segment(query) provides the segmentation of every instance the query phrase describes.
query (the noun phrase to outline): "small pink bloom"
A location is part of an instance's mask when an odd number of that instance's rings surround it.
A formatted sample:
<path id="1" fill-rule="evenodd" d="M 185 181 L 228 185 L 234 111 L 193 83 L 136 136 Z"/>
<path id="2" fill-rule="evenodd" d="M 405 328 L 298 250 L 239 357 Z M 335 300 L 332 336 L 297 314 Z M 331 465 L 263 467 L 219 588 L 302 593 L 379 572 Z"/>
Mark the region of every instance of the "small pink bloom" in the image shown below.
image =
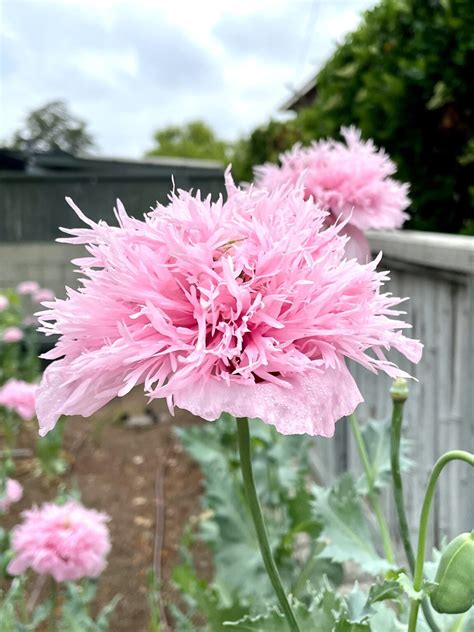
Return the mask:
<path id="1" fill-rule="evenodd" d="M 13 343 L 18 342 L 22 340 L 24 336 L 23 331 L 19 328 L 15 326 L 4 328 L 1 338 L 2 341 L 8 343 Z"/>
<path id="2" fill-rule="evenodd" d="M 5 489 L 3 495 L 0 492 L 0 511 L 7 511 L 11 504 L 18 502 L 23 496 L 23 488 L 21 484 L 16 480 L 8 478 L 6 481 Z"/>
<path id="3" fill-rule="evenodd" d="M 25 281 L 20 283 L 17 287 L 17 292 L 22 295 L 31 294 L 35 293 L 36 292 L 40 289 L 40 287 L 38 283 L 34 281 Z"/>
<path id="4" fill-rule="evenodd" d="M 352 250 L 347 252 L 348 257 L 357 256 L 361 263 L 365 263 L 370 253 L 367 243 L 361 231 L 369 229 L 389 229 L 400 228 L 409 216 L 404 211 L 409 206 L 408 185 L 399 182 L 391 177 L 396 171 L 396 167 L 385 152 L 377 149 L 371 140 L 363 142 L 359 130 L 352 127 L 340 129 L 345 142 L 326 140 L 314 142 L 308 147 L 297 146 L 280 156 L 281 166 L 266 164 L 256 168 L 256 185 L 271 190 L 283 186 L 294 185 L 302 179 L 307 197 L 311 196 L 317 204 L 330 212 L 326 223 L 334 223 L 339 219 L 349 221 L 343 232 L 357 241 Z M 352 247 L 349 240 L 348 248 Z"/>
<path id="5" fill-rule="evenodd" d="M 8 566 L 8 572 L 13 575 L 20 575 L 30 568 L 38 574 L 51 576 L 58 582 L 79 580 L 85 577 L 98 577 L 106 567 L 106 558 L 111 548 L 109 534 L 106 523 L 109 519 L 107 515 L 85 508 L 75 501 L 70 501 L 63 505 L 48 503 L 23 512 L 23 522 L 12 530 L 12 547 L 14 555 Z"/>
<path id="6" fill-rule="evenodd" d="M 5 296 L 0 294 L 0 312 L 4 311 L 8 308 L 10 303 L 9 302 L 8 298 Z"/>
<path id="7" fill-rule="evenodd" d="M 414 362 L 419 362 L 423 345 L 402 335 L 409 325 L 401 321 L 398 306 L 403 300 L 381 291 L 388 273 L 375 271 L 380 258 L 363 266 L 345 256 L 346 237 L 340 237 L 341 224 L 325 226 L 327 215 L 308 198 L 305 202 L 302 188 L 285 187 L 272 192 L 262 189 L 239 190 L 227 176 L 227 200 L 212 201 L 181 191 L 171 196 L 169 206 L 159 206 L 140 220 L 129 217 L 119 201 L 116 209 L 119 227 L 91 221 L 72 205 L 89 228 L 67 229 L 69 243 L 87 244 L 87 257 L 73 261 L 81 269 L 82 285 L 78 290 L 68 289 L 66 299 L 58 299 L 38 316 L 44 333 L 60 336 L 55 348 L 45 356 L 53 361 L 44 372 L 37 399 L 37 411 L 41 435 L 51 430 L 61 414 L 89 416 L 116 396 L 122 396 L 141 383 L 150 398 L 166 398 L 172 411 L 174 404 L 212 421 L 224 411 L 239 416 L 260 417 L 285 434 L 333 435 L 336 420 L 352 412 L 363 399 L 345 364 L 348 358 L 373 371 L 382 370 L 392 376 L 406 376 L 383 352 L 393 347 Z"/>
<path id="8" fill-rule="evenodd" d="M 47 301 L 52 301 L 54 298 L 54 292 L 50 289 L 46 288 L 42 288 L 40 289 L 34 293 L 32 297 L 33 301 L 40 304 Z"/>
<path id="9" fill-rule="evenodd" d="M 35 415 L 35 397 L 38 389 L 37 385 L 12 378 L 0 387 L 0 405 L 15 411 L 25 421 L 32 419 Z"/>

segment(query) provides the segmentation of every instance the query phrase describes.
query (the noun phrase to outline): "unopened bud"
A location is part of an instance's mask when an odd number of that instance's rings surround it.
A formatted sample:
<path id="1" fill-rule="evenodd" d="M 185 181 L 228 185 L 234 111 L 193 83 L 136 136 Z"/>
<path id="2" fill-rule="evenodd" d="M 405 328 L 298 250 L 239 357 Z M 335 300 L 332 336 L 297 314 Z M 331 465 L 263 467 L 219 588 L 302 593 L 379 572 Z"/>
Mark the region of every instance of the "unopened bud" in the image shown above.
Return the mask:
<path id="1" fill-rule="evenodd" d="M 474 532 L 460 534 L 450 542 L 442 554 L 435 579 L 437 585 L 430 597 L 434 609 L 439 613 L 458 614 L 466 612 L 474 603 Z"/>
<path id="2" fill-rule="evenodd" d="M 400 402 L 404 402 L 408 397 L 409 392 L 407 379 L 403 378 L 398 378 L 393 381 L 390 391 L 391 396 L 393 401 Z"/>

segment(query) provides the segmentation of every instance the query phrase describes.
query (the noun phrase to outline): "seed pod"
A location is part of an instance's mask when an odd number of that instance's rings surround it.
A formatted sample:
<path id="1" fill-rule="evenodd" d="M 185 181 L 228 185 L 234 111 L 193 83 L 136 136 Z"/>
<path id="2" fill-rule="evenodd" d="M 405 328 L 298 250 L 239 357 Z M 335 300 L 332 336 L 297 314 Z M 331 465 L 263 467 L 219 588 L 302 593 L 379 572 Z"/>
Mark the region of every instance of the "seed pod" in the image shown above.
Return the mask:
<path id="1" fill-rule="evenodd" d="M 442 554 L 435 579 L 437 585 L 430 597 L 433 608 L 440 613 L 455 614 L 466 612 L 474 603 L 474 531 L 470 533 L 463 533 L 452 540 Z"/>

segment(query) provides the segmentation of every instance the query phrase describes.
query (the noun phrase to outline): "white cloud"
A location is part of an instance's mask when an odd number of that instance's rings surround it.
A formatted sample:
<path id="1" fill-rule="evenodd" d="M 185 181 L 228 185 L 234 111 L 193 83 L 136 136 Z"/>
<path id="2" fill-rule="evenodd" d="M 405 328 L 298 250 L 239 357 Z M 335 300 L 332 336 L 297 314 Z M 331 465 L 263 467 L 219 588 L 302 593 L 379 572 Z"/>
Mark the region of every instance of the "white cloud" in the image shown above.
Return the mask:
<path id="1" fill-rule="evenodd" d="M 150 147 L 154 129 L 167 124 L 181 124 L 192 118 L 204 118 L 224 137 L 235 138 L 276 114 L 279 105 L 288 95 L 290 86 L 296 87 L 309 76 L 331 51 L 335 42 L 356 25 L 360 11 L 373 4 L 373 0 L 330 1 L 322 0 L 242 0 L 233 3 L 220 0 L 136 0 L 132 3 L 118 0 L 0 0 L 1 58 L 1 137 L 7 138 L 17 129 L 28 111 L 56 98 L 66 98 L 75 114 L 88 121 L 103 153 L 137 157 Z"/>

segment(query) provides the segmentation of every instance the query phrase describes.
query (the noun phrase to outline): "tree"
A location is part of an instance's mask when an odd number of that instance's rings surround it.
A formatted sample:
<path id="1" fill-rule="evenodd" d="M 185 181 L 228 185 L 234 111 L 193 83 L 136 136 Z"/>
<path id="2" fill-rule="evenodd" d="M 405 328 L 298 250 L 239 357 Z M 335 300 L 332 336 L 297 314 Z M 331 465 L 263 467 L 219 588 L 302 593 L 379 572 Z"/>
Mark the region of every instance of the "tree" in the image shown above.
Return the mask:
<path id="1" fill-rule="evenodd" d="M 146 156 L 167 156 L 218 160 L 226 165 L 230 160 L 232 149 L 232 144 L 226 141 L 217 138 L 215 133 L 204 121 L 198 120 L 194 120 L 182 126 L 170 126 L 157 130 L 154 135 L 156 147 L 147 152 Z"/>
<path id="2" fill-rule="evenodd" d="M 268 162 L 276 163 L 280 154 L 298 142 L 302 140 L 302 132 L 294 120 L 283 122 L 271 120 L 266 124 L 261 126 L 254 130 L 248 138 L 243 138 L 235 143 L 232 158 L 233 174 L 236 181 L 251 181 L 253 177 L 253 166 Z"/>
<path id="3" fill-rule="evenodd" d="M 300 112 L 291 123 L 304 143 L 323 137 L 337 137 L 341 126 L 353 124 L 360 128 L 364 138 L 373 138 L 377 145 L 384 147 L 398 165 L 397 177 L 411 183 L 411 221 L 406 225 L 413 229 L 452 232 L 472 230 L 474 167 L 473 137 L 474 133 L 474 73 L 474 14 L 471 0 L 382 0 L 378 5 L 365 13 L 359 27 L 348 36 L 317 74 L 317 90 L 314 103 Z M 262 155 L 249 143 L 247 161 L 254 164 L 262 163 Z M 266 160 L 273 159 L 272 148 L 267 142 Z"/>
<path id="4" fill-rule="evenodd" d="M 93 138 L 86 128 L 86 123 L 73 115 L 64 101 L 55 100 L 32 112 L 27 116 L 23 128 L 15 133 L 11 144 L 11 148 L 27 151 L 36 152 L 60 150 L 74 154 L 83 153 L 95 146 Z"/>

